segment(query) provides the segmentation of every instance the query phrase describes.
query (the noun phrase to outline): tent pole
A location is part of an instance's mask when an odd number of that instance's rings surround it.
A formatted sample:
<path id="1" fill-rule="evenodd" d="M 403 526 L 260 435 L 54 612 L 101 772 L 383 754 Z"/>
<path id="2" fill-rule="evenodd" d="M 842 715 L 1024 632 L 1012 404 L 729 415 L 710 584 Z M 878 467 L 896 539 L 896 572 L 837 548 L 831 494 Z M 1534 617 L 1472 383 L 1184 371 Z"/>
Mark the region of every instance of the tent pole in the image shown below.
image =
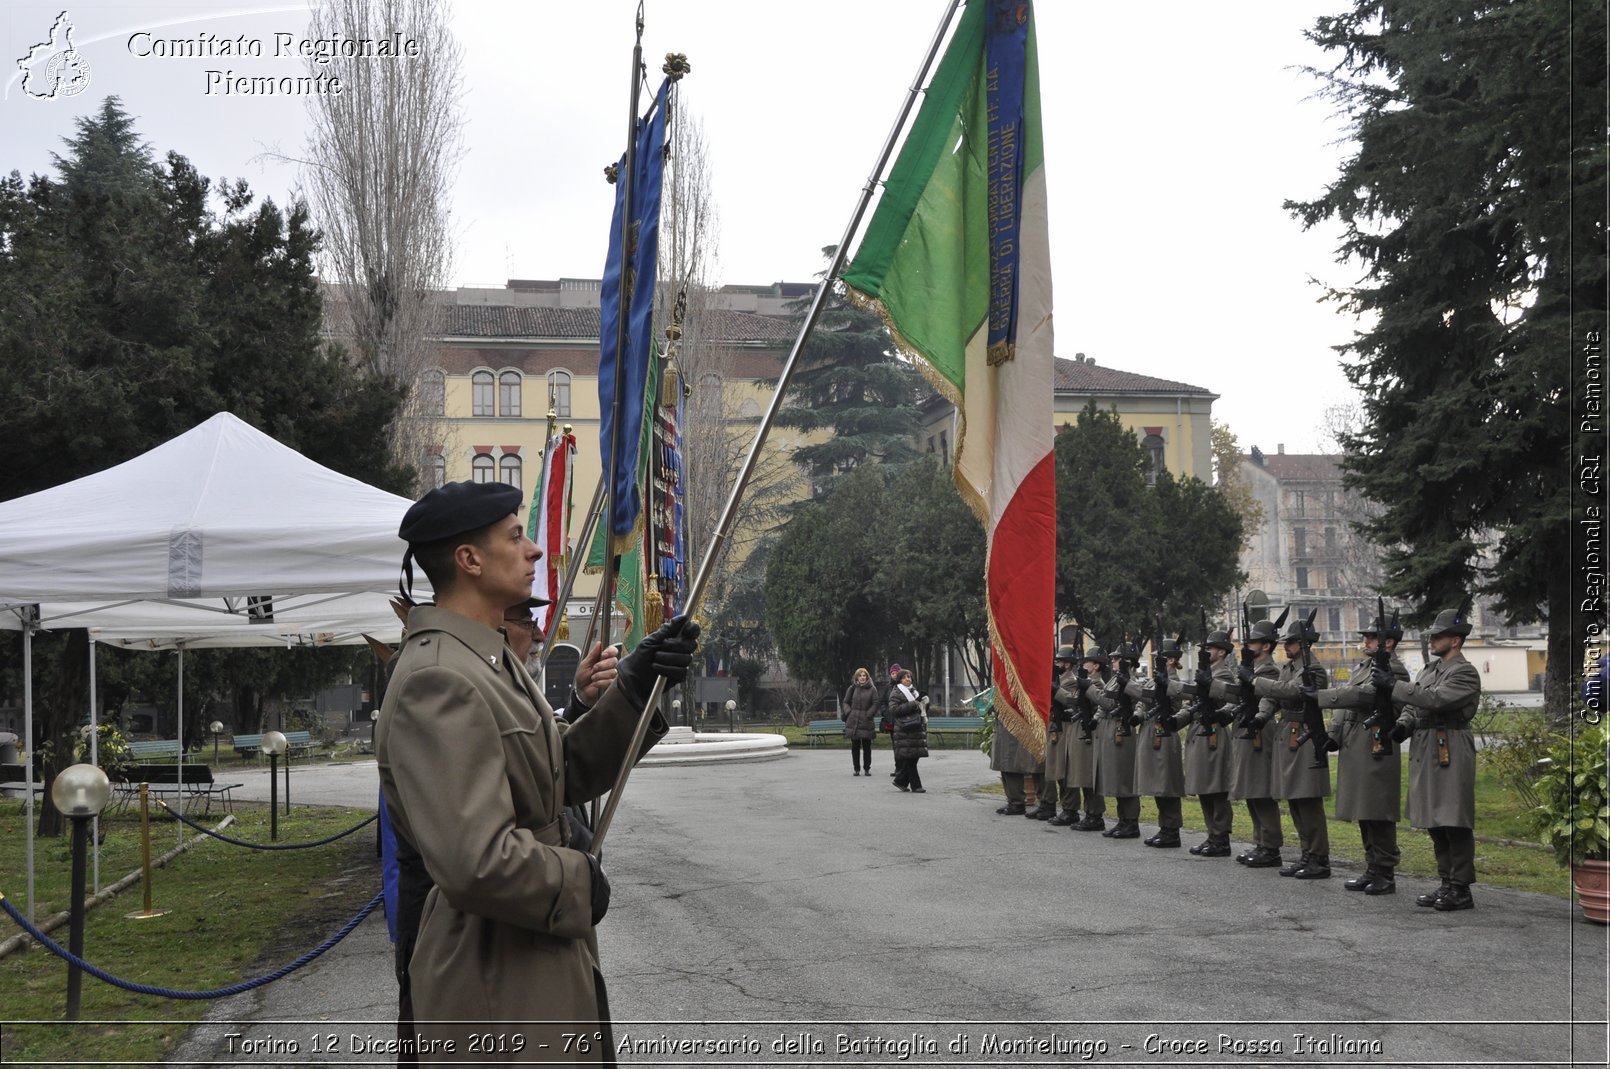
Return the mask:
<path id="1" fill-rule="evenodd" d="M 88 633 L 89 708 L 90 738 L 90 764 L 99 767 L 98 741 L 98 726 L 96 664 L 96 639 L 92 629 Z M 99 813 L 91 821 L 93 866 L 92 873 L 92 893 L 99 893 Z"/>
<path id="2" fill-rule="evenodd" d="M 24 820 L 26 828 L 26 864 L 27 910 L 30 921 L 35 919 L 35 821 L 34 788 L 35 749 L 33 725 L 32 643 L 35 621 L 25 618 L 23 625 L 23 656 L 25 751 L 23 776 L 25 792 Z"/>
<path id="3" fill-rule="evenodd" d="M 177 698 L 176 715 L 177 723 L 176 734 L 178 742 L 178 755 L 176 759 L 178 787 L 178 796 L 182 801 L 183 793 L 183 769 L 184 749 L 183 745 L 184 701 L 184 648 L 182 644 L 176 644 L 178 665 Z M 175 820 L 177 841 L 181 846 L 183 842 L 183 821 Z"/>

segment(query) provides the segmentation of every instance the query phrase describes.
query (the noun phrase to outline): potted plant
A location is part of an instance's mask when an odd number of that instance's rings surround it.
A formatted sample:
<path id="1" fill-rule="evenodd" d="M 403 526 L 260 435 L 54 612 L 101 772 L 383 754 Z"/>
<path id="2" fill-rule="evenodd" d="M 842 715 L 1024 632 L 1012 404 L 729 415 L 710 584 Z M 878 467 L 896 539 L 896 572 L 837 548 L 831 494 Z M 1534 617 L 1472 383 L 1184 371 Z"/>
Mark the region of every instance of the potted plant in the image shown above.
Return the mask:
<path id="1" fill-rule="evenodd" d="M 1549 750 L 1547 767 L 1534 783 L 1538 804 L 1532 813 L 1543 844 L 1552 848 L 1559 863 L 1572 869 L 1574 886 L 1586 917 L 1595 923 L 1610 924 L 1610 757 L 1606 757 L 1610 736 L 1604 723 L 1584 726 L 1572 736 L 1561 736 Z"/>

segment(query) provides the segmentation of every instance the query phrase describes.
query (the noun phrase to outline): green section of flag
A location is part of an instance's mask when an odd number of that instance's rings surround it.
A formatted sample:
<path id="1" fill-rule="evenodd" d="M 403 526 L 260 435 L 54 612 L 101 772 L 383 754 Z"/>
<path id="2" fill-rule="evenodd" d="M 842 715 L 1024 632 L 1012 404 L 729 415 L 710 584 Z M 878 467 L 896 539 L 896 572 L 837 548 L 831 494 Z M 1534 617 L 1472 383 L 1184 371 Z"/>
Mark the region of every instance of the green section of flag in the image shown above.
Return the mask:
<path id="1" fill-rule="evenodd" d="M 921 355 L 951 388 L 953 402 L 965 393 L 965 347 L 983 327 L 989 311 L 989 256 L 985 31 L 986 1 L 973 0 L 963 13 L 885 186 L 884 194 L 854 258 L 841 277 L 847 285 L 879 303 L 902 346 Z M 1029 25 L 1024 88 L 1023 176 L 1036 172 L 1043 164 L 1035 33 Z"/>

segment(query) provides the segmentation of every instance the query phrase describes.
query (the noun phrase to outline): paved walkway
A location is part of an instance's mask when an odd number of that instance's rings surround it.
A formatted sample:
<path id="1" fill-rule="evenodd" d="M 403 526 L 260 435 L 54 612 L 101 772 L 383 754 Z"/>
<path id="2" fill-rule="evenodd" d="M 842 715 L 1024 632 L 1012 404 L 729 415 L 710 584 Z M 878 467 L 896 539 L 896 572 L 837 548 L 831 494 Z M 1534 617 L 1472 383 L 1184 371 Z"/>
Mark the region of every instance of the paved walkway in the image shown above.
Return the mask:
<path id="1" fill-rule="evenodd" d="M 1569 900 L 1478 886 L 1476 911 L 1440 915 L 1412 904 L 1430 882 L 1400 878 L 1397 896 L 1366 899 L 1342 889 L 1342 878 L 1303 884 L 1233 864 L 994 815 L 999 799 L 972 789 L 993 778 L 978 753 L 948 749 L 923 762 L 925 796 L 891 790 L 887 750 L 873 777 L 852 777 L 845 751 L 797 752 L 778 762 L 639 770 L 630 783 L 606 852 L 615 898 L 599 936 L 623 1064 L 680 1064 L 1180 1064 L 1605 1065 L 1607 929 L 1587 924 Z M 394 990 L 384 922 L 377 914 L 317 963 L 258 991 L 218 1002 L 178 1049 L 175 1062 L 195 1065 L 372 1064 L 388 1060 L 368 1044 L 391 1037 Z M 293 800 L 373 805 L 375 766 L 368 763 L 293 771 Z M 664 1053 L 674 1041 L 705 1044 L 698 1058 Z"/>

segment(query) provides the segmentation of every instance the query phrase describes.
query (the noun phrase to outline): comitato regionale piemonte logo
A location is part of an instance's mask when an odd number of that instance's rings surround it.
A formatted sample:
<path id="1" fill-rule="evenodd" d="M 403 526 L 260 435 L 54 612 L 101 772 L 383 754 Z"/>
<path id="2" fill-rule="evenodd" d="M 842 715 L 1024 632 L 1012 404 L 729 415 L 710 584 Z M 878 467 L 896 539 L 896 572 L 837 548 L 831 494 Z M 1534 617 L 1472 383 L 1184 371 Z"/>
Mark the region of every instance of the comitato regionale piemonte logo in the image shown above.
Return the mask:
<path id="1" fill-rule="evenodd" d="M 37 99 L 53 99 L 74 96 L 84 91 L 89 84 L 90 64 L 73 46 L 73 26 L 66 10 L 59 14 L 51 27 L 48 39 L 32 46 L 24 56 L 18 58 L 17 65 L 23 73 L 21 87 L 27 96 Z"/>

